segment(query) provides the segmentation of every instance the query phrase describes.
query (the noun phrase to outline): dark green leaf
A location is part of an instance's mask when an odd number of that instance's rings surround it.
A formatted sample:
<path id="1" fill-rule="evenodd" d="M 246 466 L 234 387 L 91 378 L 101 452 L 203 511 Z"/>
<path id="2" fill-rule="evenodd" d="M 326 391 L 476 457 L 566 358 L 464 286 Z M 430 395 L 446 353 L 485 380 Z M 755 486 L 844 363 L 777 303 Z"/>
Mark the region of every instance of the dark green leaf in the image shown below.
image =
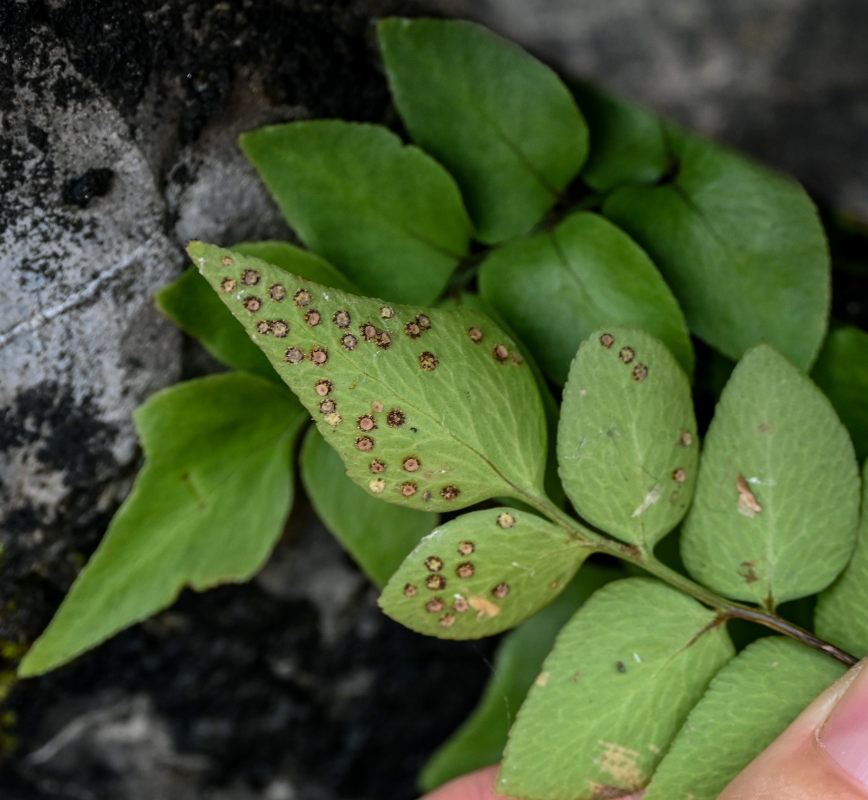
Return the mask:
<path id="1" fill-rule="evenodd" d="M 437 525 L 438 515 L 381 502 L 359 487 L 347 476 L 342 462 L 336 451 L 328 445 L 316 429 L 312 427 L 305 438 L 300 459 L 301 479 L 314 508 L 323 522 L 373 582 L 382 587 L 424 535 Z"/>
<path id="2" fill-rule="evenodd" d="M 830 331 L 811 376 L 831 401 L 842 421 L 848 429 L 852 438 L 858 459 L 868 458 L 868 333 L 850 325 Z"/>
<path id="3" fill-rule="evenodd" d="M 407 558 L 385 587 L 379 601 L 386 614 L 414 631 L 442 638 L 457 639 L 481 638 L 513 627 L 551 602 L 563 591 L 590 551 L 561 528 L 530 513 L 507 506 L 464 514 L 435 529 Z"/>
<path id="4" fill-rule="evenodd" d="M 860 658 L 868 655 L 868 461 L 866 461 L 863 473 L 863 489 L 861 520 L 858 532 L 856 548 L 849 565 L 839 579 L 820 595 L 817 603 L 815 622 L 817 634 Z"/>
<path id="5" fill-rule="evenodd" d="M 685 374 L 668 350 L 658 341 L 644 332 L 617 327 L 597 329 L 578 349 L 564 391 L 557 447 L 560 474 L 567 494 L 583 518 L 620 539 L 649 548 L 678 523 L 688 508 L 696 478 L 699 447 L 689 385 Z"/>
<path id="6" fill-rule="evenodd" d="M 481 293 L 486 302 L 493 306 L 530 348 L 537 361 L 556 383 L 563 384 L 579 344 L 595 328 L 614 324 L 640 328 L 657 337 L 668 347 L 688 374 L 693 370 L 693 352 L 686 324 L 676 301 L 651 260 L 629 237 L 602 217 L 588 212 L 579 212 L 570 216 L 554 229 L 507 245 L 492 252 L 482 265 L 479 277 Z"/>
<path id="7" fill-rule="evenodd" d="M 280 380 L 265 356 L 238 325 L 205 280 L 194 267 L 190 267 L 181 277 L 157 292 L 155 297 L 158 307 L 186 333 L 199 340 L 213 356 L 228 366 L 260 375 L 274 381 Z M 352 285 L 329 264 L 313 254 L 288 243 L 272 241 L 235 244 L 236 251 L 259 257 L 282 268 L 324 284 L 353 291 Z"/>
<path id="8" fill-rule="evenodd" d="M 587 127 L 570 94 L 556 74 L 513 44 L 470 22 L 391 18 L 378 23 L 379 37 L 393 99 L 414 141 L 438 159 L 457 178 L 480 239 L 490 244 L 524 233 L 540 220 L 579 170 L 587 153 Z"/>
<path id="9" fill-rule="evenodd" d="M 581 174 L 586 185 L 600 192 L 609 191 L 623 184 L 636 183 L 651 184 L 662 178 L 672 164 L 661 120 L 654 112 L 621 97 L 617 97 L 587 83 L 574 87 L 574 93 L 588 125 L 590 136 L 590 153 Z"/>
<path id="10" fill-rule="evenodd" d="M 772 609 L 778 603 L 818 592 L 829 584 L 845 566 L 853 548 L 859 508 L 859 475 L 849 438 L 828 401 L 808 378 L 769 345 L 760 345 L 748 352 L 735 368 L 721 396 L 706 437 L 694 502 L 682 532 L 682 553 L 686 567 L 698 580 L 726 596 L 761 603 Z"/>
<path id="11" fill-rule="evenodd" d="M 677 297 L 690 327 L 698 336 L 735 360 L 760 340 L 769 341 L 802 368 L 808 368 L 817 355 L 826 330 L 830 294 L 829 261 L 825 237 L 815 209 L 805 192 L 795 183 L 721 147 L 681 131 L 669 129 L 669 143 L 676 165 L 672 181 L 656 186 L 628 186 L 615 190 L 604 203 L 604 213 L 628 232 L 648 252 Z"/>
<path id="12" fill-rule="evenodd" d="M 327 442 L 338 450 L 352 479 L 381 499 L 430 511 L 460 508 L 493 496 L 539 496 L 546 453 L 545 421 L 532 373 L 519 356 L 514 342 L 481 313 L 466 308 L 449 311 L 386 304 L 298 279 L 259 260 L 194 242 L 189 253 L 216 291 L 314 417 Z"/>
<path id="13" fill-rule="evenodd" d="M 841 663 L 789 639 L 781 637 L 766 637 L 751 644 L 715 676 L 705 694 L 692 711 L 657 770 L 642 800 L 714 800 L 732 779 L 781 733 L 810 702 L 846 670 Z"/>
<path id="14" fill-rule="evenodd" d="M 198 591 L 223 583 L 246 581 L 260 569 L 281 532 L 292 502 L 293 483 L 291 453 L 295 439 L 307 415 L 286 391 L 250 374 L 231 373 L 194 380 L 157 393 L 136 411 L 135 419 L 146 458 L 133 489 L 112 522 L 102 542 L 73 585 L 51 623 L 20 664 L 21 676 L 37 675 L 61 665 L 127 627 L 169 606 L 186 585 Z"/>
<path id="15" fill-rule="evenodd" d="M 493 673 L 476 708 L 455 734 L 435 752 L 420 774 L 419 783 L 422 791 L 430 791 L 451 779 L 500 760 L 514 716 L 539 672 L 544 658 L 550 649 L 559 630 L 580 605 L 602 585 L 623 576 L 623 570 L 587 562 L 562 594 L 547 607 L 508 634 L 498 648 L 494 661 Z"/>
<path id="16" fill-rule="evenodd" d="M 683 594 L 654 580 L 634 578 L 611 583 L 595 593 L 563 628 L 511 730 L 497 790 L 509 796 L 542 800 L 598 800 L 603 797 L 619 797 L 643 789 L 693 705 L 699 700 L 713 675 L 734 655 L 724 626 L 716 623 L 715 614 Z"/>
<path id="17" fill-rule="evenodd" d="M 396 135 L 378 126 L 331 120 L 321 120 L 266 127 L 242 136 L 241 147 L 261 175 L 293 229 L 307 246 L 343 271 L 364 292 L 403 302 L 431 302 L 441 293 L 459 259 L 467 252 L 471 227 L 456 184 L 441 166 L 416 147 L 404 145 Z"/>

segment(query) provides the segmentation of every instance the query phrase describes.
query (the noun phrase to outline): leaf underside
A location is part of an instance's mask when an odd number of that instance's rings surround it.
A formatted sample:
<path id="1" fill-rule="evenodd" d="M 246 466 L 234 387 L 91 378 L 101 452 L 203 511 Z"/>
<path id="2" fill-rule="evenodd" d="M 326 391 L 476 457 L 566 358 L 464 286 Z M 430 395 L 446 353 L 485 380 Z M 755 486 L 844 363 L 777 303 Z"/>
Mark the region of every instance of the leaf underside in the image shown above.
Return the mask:
<path id="1" fill-rule="evenodd" d="M 827 399 L 799 370 L 769 345 L 760 345 L 748 352 L 735 368 L 721 396 L 706 437 L 694 501 L 682 532 L 682 554 L 686 567 L 696 579 L 726 596 L 769 606 L 822 591 L 841 571 L 852 553 L 858 521 L 860 482 L 851 442 Z"/>
<path id="2" fill-rule="evenodd" d="M 281 382 L 264 354 L 238 325 L 202 276 L 192 266 L 179 277 L 156 293 L 156 305 L 186 333 L 194 337 L 218 360 L 230 367 L 259 375 L 273 381 Z M 261 258 L 288 271 L 326 285 L 353 291 L 353 286 L 329 264 L 311 253 L 286 242 L 274 241 L 240 243 L 233 246 L 236 251 Z"/>
<path id="3" fill-rule="evenodd" d="M 858 531 L 856 548 L 849 564 L 840 578 L 819 596 L 815 614 L 815 625 L 817 634 L 860 658 L 868 655 L 868 460 L 863 467 L 863 487 L 861 519 Z"/>
<path id="4" fill-rule="evenodd" d="M 437 525 L 438 515 L 381 502 L 350 480 L 337 452 L 328 445 L 316 429 L 310 428 L 305 438 L 299 461 L 301 478 L 306 492 L 318 516 L 361 568 L 376 585 L 382 587 L 424 535 Z"/>
<path id="5" fill-rule="evenodd" d="M 554 600 L 566 587 L 589 552 L 562 529 L 530 513 L 507 506 L 464 514 L 441 526 L 424 538 L 386 585 L 379 602 L 385 613 L 413 630 L 442 638 L 459 639 L 481 638 L 513 627 Z"/>
<path id="6" fill-rule="evenodd" d="M 590 522 L 622 540 L 650 547 L 679 522 L 690 502 L 696 479 L 699 444 L 688 381 L 682 369 L 661 343 L 642 331 L 612 326 L 594 331 L 578 350 L 564 391 L 557 445 L 559 469 L 564 488 L 578 512 Z"/>
<path id="7" fill-rule="evenodd" d="M 509 729 L 516 713 L 542 666 L 543 660 L 550 649 L 559 630 L 580 605 L 594 592 L 607 582 L 624 577 L 623 568 L 586 562 L 579 573 L 555 601 L 505 636 L 496 653 L 492 675 L 477 706 L 459 730 L 436 751 L 426 764 L 419 777 L 420 790 L 429 792 L 451 779 L 499 761 L 506 743 Z"/>
<path id="8" fill-rule="evenodd" d="M 716 675 L 705 694 L 694 707 L 657 770 L 642 800 L 714 800 L 730 781 L 786 728 L 805 707 L 846 669 L 842 664 L 795 641 L 781 637 L 766 637 L 751 644 Z"/>
<path id="9" fill-rule="evenodd" d="M 262 261 L 198 242 L 189 247 L 190 255 L 215 290 L 313 416 L 324 439 L 340 453 L 350 477 L 372 495 L 416 509 L 434 511 L 460 508 L 493 496 L 521 496 L 528 492 L 539 493 L 546 453 L 545 421 L 534 379 L 512 340 L 480 312 L 468 309 L 448 311 L 390 304 L 301 280 Z"/>
<path id="10" fill-rule="evenodd" d="M 715 623 L 714 613 L 677 591 L 652 579 L 636 578 L 610 583 L 591 597 L 562 630 L 512 728 L 501 769 L 498 791 L 508 796 L 541 800 L 596 800 L 602 797 L 618 797 L 643 789 L 692 706 L 698 701 L 714 674 L 733 656 L 733 649 L 723 626 Z"/>

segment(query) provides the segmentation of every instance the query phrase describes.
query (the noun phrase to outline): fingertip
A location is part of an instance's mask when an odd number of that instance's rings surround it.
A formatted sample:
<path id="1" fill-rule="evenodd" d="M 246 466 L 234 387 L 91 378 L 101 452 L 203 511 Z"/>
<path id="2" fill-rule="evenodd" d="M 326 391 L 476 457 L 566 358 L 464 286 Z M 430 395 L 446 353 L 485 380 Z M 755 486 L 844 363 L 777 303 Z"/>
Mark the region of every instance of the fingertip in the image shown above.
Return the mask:
<path id="1" fill-rule="evenodd" d="M 511 800 L 505 796 L 497 794 L 495 790 L 498 766 L 492 765 L 457 778 L 440 787 L 433 792 L 426 795 L 419 800 Z"/>
<path id="2" fill-rule="evenodd" d="M 782 734 L 730 783 L 717 800 L 759 800 L 764 797 L 784 800 L 868 800 L 868 771 L 864 768 L 868 761 L 868 673 L 863 662 L 840 679 L 810 705 Z"/>

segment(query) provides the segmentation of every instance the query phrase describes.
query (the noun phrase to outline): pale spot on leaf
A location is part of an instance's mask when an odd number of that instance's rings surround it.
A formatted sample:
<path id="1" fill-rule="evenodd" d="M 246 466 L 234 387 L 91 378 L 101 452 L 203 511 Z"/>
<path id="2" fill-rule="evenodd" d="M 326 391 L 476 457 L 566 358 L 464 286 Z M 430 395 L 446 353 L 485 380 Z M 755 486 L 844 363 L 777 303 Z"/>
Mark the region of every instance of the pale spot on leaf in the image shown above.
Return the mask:
<path id="1" fill-rule="evenodd" d="M 754 518 L 757 514 L 763 510 L 749 486 L 743 475 L 737 474 L 736 485 L 738 495 L 737 508 L 739 513 L 749 518 Z"/>
<path id="2" fill-rule="evenodd" d="M 486 616 L 491 617 L 497 616 L 500 612 L 500 607 L 486 598 L 478 595 L 475 595 L 470 597 L 468 602 L 473 609 L 477 611 L 477 618 L 482 618 Z"/>
<path id="3" fill-rule="evenodd" d="M 646 511 L 658 501 L 662 493 L 662 488 L 659 483 L 656 483 L 647 494 L 640 505 L 632 512 L 632 518 L 636 518 Z"/>

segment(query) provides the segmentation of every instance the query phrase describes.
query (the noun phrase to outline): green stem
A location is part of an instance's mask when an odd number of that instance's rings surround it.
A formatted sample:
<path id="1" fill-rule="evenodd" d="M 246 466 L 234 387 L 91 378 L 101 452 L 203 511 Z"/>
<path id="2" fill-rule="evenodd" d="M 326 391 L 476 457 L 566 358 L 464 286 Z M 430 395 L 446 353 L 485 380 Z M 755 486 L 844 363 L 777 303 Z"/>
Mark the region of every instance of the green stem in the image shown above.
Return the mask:
<path id="1" fill-rule="evenodd" d="M 602 552 L 633 564 L 716 611 L 720 620 L 741 619 L 756 623 L 794 639 L 814 649 L 829 655 L 847 666 L 852 666 L 859 661 L 856 657 L 772 612 L 735 602 L 724 598 L 657 560 L 650 551 L 637 545 L 625 544 L 592 530 L 573 518 L 546 499 L 532 498 L 530 503 L 552 521 L 570 532 L 571 537 L 587 545 L 597 552 Z"/>

